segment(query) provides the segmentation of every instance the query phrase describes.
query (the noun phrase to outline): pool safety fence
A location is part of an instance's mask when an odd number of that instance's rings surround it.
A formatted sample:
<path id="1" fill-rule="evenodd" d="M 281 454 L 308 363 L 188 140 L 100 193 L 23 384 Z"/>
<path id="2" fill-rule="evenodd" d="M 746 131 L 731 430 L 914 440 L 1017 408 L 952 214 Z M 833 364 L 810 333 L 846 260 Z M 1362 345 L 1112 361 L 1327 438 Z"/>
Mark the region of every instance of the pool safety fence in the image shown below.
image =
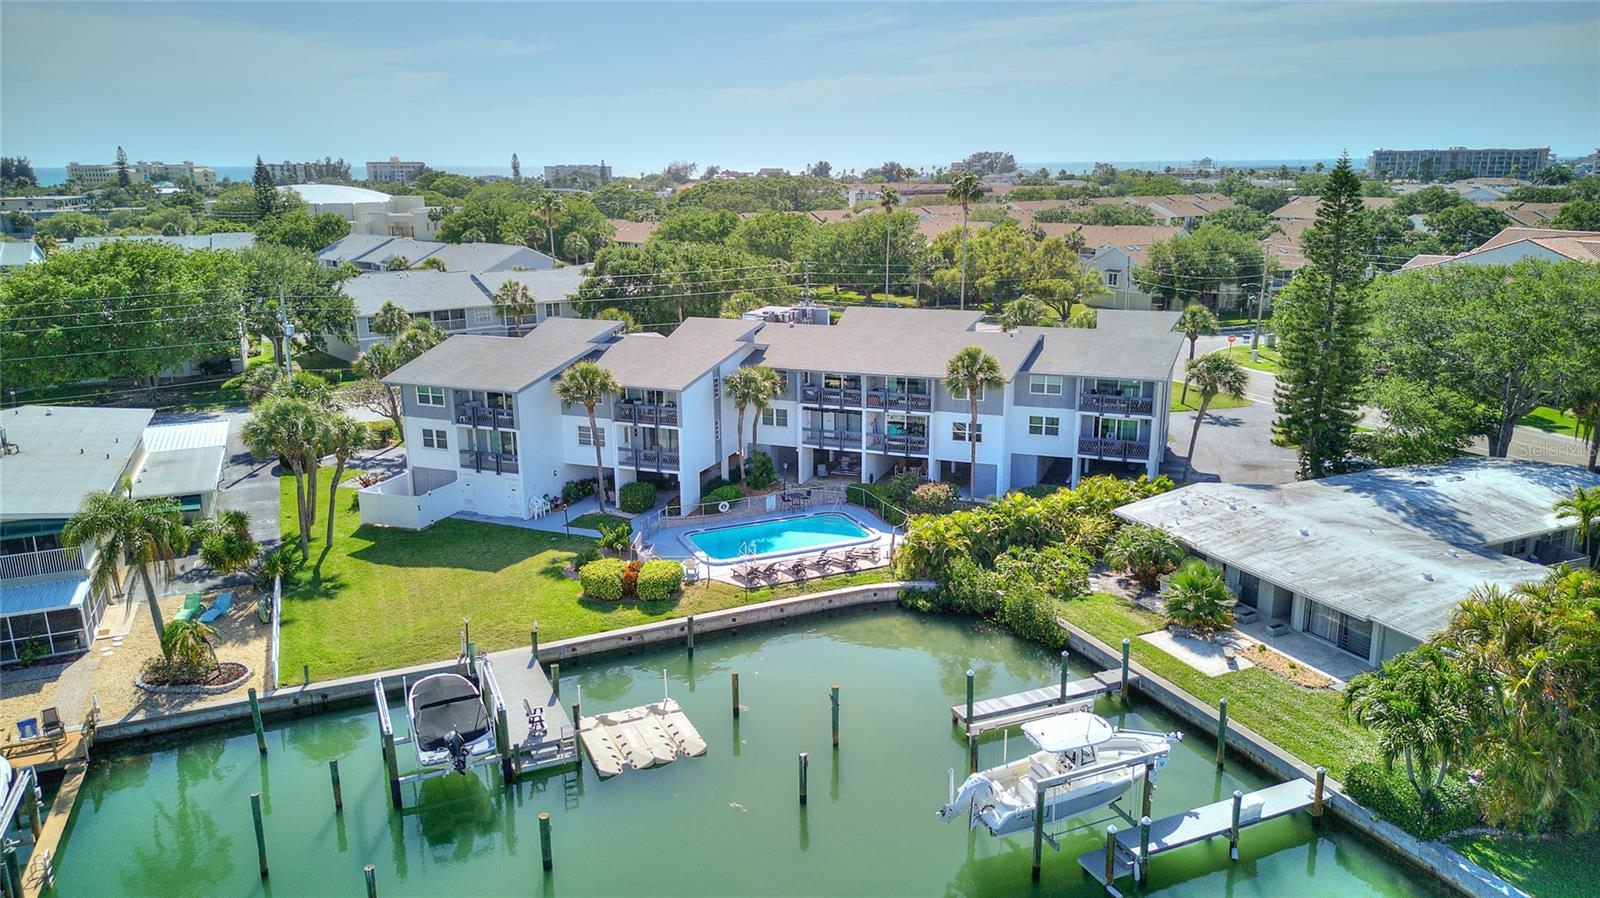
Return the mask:
<path id="1" fill-rule="evenodd" d="M 643 553 L 653 546 L 661 529 L 692 523 L 704 523 L 708 526 L 717 526 L 724 522 L 787 513 L 815 511 L 841 511 L 847 502 L 846 488 L 830 486 L 826 487 L 796 487 L 724 501 L 707 501 L 690 508 L 687 513 L 668 514 L 668 508 L 637 516 L 633 520 L 634 534 L 632 547 L 635 555 Z"/>

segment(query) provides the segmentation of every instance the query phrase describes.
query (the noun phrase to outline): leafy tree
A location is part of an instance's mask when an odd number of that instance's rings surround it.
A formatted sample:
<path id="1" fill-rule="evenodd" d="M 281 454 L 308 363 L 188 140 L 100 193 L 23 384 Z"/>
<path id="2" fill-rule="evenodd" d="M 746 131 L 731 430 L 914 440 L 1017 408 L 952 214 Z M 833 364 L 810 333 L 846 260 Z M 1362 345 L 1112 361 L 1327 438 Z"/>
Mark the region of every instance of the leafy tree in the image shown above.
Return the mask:
<path id="1" fill-rule="evenodd" d="M 556 384 L 557 397 L 566 405 L 582 405 L 586 411 L 591 432 L 598 432 L 595 408 L 611 396 L 621 392 L 621 387 L 612 373 L 594 362 L 584 361 L 574 365 L 561 374 Z M 591 440 L 594 446 L 596 470 L 596 497 L 600 512 L 604 512 L 606 507 L 606 482 L 600 440 Z"/>
<path id="2" fill-rule="evenodd" d="M 1265 214 L 1247 206 L 1237 205 L 1215 211 L 1205 217 L 1204 222 L 1208 225 L 1234 231 L 1257 240 L 1264 239 L 1279 228 L 1272 224 Z"/>
<path id="3" fill-rule="evenodd" d="M 600 310 L 594 317 L 599 320 L 614 320 L 622 323 L 621 333 L 631 333 L 637 330 L 636 322 L 630 314 L 620 309 L 612 307 Z M 744 295 L 753 296 L 754 294 L 742 293 L 735 293 L 734 298 Z"/>
<path id="4" fill-rule="evenodd" d="M 121 567 L 128 564 L 144 585 L 152 621 L 159 639 L 164 633 L 162 616 L 151 571 L 152 566 L 159 566 L 167 578 L 173 576 L 177 550 L 187 541 L 181 511 L 176 502 L 170 499 L 132 499 L 121 489 L 113 493 L 88 493 L 62 531 L 61 542 L 68 549 L 90 544 L 98 547 L 90 579 L 90 590 L 96 594 L 108 590 L 121 593 Z"/>
<path id="5" fill-rule="evenodd" d="M 832 174 L 832 170 L 831 163 L 825 160 L 822 160 L 807 166 L 804 173 L 809 176 L 821 178 L 829 178 Z"/>
<path id="6" fill-rule="evenodd" d="M 1508 216 L 1494 208 L 1470 203 L 1445 208 L 1428 216 L 1428 227 L 1434 231 L 1444 252 L 1450 254 L 1459 253 L 1478 246 L 1512 223 Z"/>
<path id="7" fill-rule="evenodd" d="M 908 212 L 898 211 L 885 214 L 868 214 L 849 219 L 808 227 L 796 245 L 798 260 L 805 265 L 812 282 L 857 289 L 870 294 L 883 283 L 880 274 L 885 266 L 885 251 L 887 247 L 890 269 L 898 274 L 891 283 L 905 288 L 922 267 L 922 258 L 926 252 L 926 241 L 917 230 L 915 217 Z"/>
<path id="8" fill-rule="evenodd" d="M 385 262 L 385 271 L 395 272 L 406 271 L 412 269 L 412 264 L 409 258 L 403 255 L 398 254 L 391 257 Z"/>
<path id="9" fill-rule="evenodd" d="M 671 202 L 677 206 L 695 206 L 738 213 L 769 211 L 796 212 L 845 208 L 845 199 L 839 183 L 830 179 L 798 175 L 782 175 L 773 177 L 704 181 L 676 194 Z"/>
<path id="10" fill-rule="evenodd" d="M 1248 384 L 1245 368 L 1231 356 L 1220 353 L 1213 353 L 1187 362 L 1185 390 L 1192 384 L 1201 397 L 1191 435 L 1190 445 L 1185 459 L 1184 471 L 1181 479 L 1187 480 L 1191 470 L 1194 450 L 1200 428 L 1205 419 L 1211 404 L 1219 394 L 1241 401 Z"/>
<path id="11" fill-rule="evenodd" d="M 980 151 L 968 155 L 962 163 L 969 172 L 975 171 L 987 174 L 1004 174 L 1016 171 L 1017 167 L 1015 159 L 1011 153 L 999 151 Z"/>
<path id="12" fill-rule="evenodd" d="M 1034 215 L 1035 221 L 1050 223 L 1059 222 L 1109 226 L 1129 225 L 1142 226 L 1153 226 L 1157 224 L 1154 214 L 1148 207 L 1129 203 L 1087 203 L 1083 205 L 1066 205 L 1043 210 Z"/>
<path id="13" fill-rule="evenodd" d="M 520 163 L 517 153 L 513 152 L 511 159 L 511 165 L 512 177 L 514 181 L 520 181 L 522 177 Z"/>
<path id="14" fill-rule="evenodd" d="M 675 210 L 665 217 L 649 238 L 653 241 L 668 241 L 721 244 L 727 240 L 740 223 L 738 215 L 732 212 L 691 206 Z"/>
<path id="15" fill-rule="evenodd" d="M 12 188 L 19 187 L 25 188 L 38 186 L 37 176 L 28 156 L 5 156 L 0 158 L 0 183 Z"/>
<path id="16" fill-rule="evenodd" d="M 724 241 L 728 247 L 757 256 L 775 259 L 798 260 L 807 236 L 816 226 L 809 216 L 768 211 L 740 220 Z"/>
<path id="17" fill-rule="evenodd" d="M 1203 636 L 1227 629 L 1233 622 L 1232 606 L 1235 600 L 1221 571 L 1198 559 L 1190 559 L 1174 572 L 1162 590 L 1167 613 L 1174 622 Z"/>
<path id="18" fill-rule="evenodd" d="M 1373 253 L 1371 263 L 1376 271 L 1394 271 L 1419 254 L 1440 254 L 1444 252 L 1437 235 L 1417 230 L 1409 217 L 1402 215 L 1391 206 L 1367 211 L 1367 216 L 1371 226 Z"/>
<path id="19" fill-rule="evenodd" d="M 1038 244 L 1033 261 L 1028 287 L 1050 304 L 1057 316 L 1064 322 L 1071 321 L 1074 308 L 1110 293 L 1099 271 L 1081 264 L 1077 258 L 1077 254 L 1066 240 L 1048 239 Z"/>
<path id="20" fill-rule="evenodd" d="M 1456 191 L 1446 187 L 1436 185 L 1407 193 L 1399 197 L 1392 207 L 1400 214 L 1406 216 L 1417 214 L 1431 215 L 1444 209 L 1462 205 L 1469 205 L 1470 201 Z"/>
<path id="21" fill-rule="evenodd" d="M 446 334 L 430 321 L 423 319 L 410 319 L 408 315 L 405 329 L 395 333 L 393 342 L 374 344 L 356 359 L 351 367 L 361 379 L 343 390 L 340 397 L 347 407 L 361 407 L 385 416 L 394 422 L 397 432 L 403 432 L 403 405 L 399 387 L 382 382 L 385 377 L 446 339 Z"/>
<path id="22" fill-rule="evenodd" d="M 1192 232 L 1152 244 L 1148 251 L 1146 264 L 1135 270 L 1135 280 L 1145 289 L 1163 298 L 1170 308 L 1219 294 L 1225 289 L 1260 284 L 1275 271 L 1276 265 L 1267 270 L 1268 261 L 1259 242 L 1253 237 L 1206 221 Z"/>
<path id="23" fill-rule="evenodd" d="M 1141 525 L 1128 525 L 1119 529 L 1104 553 L 1105 562 L 1114 570 L 1127 572 L 1145 589 L 1153 589 L 1158 585 L 1161 577 L 1176 570 L 1184 560 L 1187 554 L 1183 547 L 1164 531 Z"/>
<path id="24" fill-rule="evenodd" d="M 1096 329 L 1098 322 L 1098 310 L 1091 308 L 1087 308 L 1073 313 L 1064 323 L 1064 327 L 1079 329 Z"/>
<path id="25" fill-rule="evenodd" d="M 1200 336 L 1216 335 L 1220 329 L 1220 322 L 1210 310 L 1198 303 L 1190 303 L 1179 317 L 1176 327 L 1190 343 L 1188 360 L 1191 365 L 1196 358 L 1197 341 Z M 1186 402 L 1189 380 L 1185 379 L 1181 401 Z"/>
<path id="26" fill-rule="evenodd" d="M 262 219 L 256 223 L 255 229 L 258 239 L 311 253 L 315 253 L 350 234 L 350 224 L 343 217 L 333 213 L 321 213 L 314 216 L 303 209 L 296 209 Z"/>
<path id="27" fill-rule="evenodd" d="M 968 229 L 971 205 L 982 200 L 983 192 L 978 177 L 969 171 L 961 174 L 953 181 L 946 194 L 946 198 L 960 206 L 962 211 L 961 245 L 962 247 L 961 264 L 960 308 L 964 310 L 968 267 Z"/>
<path id="28" fill-rule="evenodd" d="M 127 154 L 120 144 L 116 149 L 115 162 L 118 186 L 125 189 L 129 187 L 131 182 Z"/>
<path id="29" fill-rule="evenodd" d="M 1331 173 L 1317 213 L 1316 223 L 1302 238 L 1309 263 L 1277 297 L 1273 323 L 1280 333 L 1280 370 L 1276 393 L 1279 426 L 1289 442 L 1298 447 L 1300 477 L 1310 479 L 1344 471 L 1360 409 L 1365 372 L 1361 343 L 1366 339 L 1370 314 L 1366 298 L 1365 253 L 1371 237 L 1367 220 L 1361 213 L 1360 183 L 1344 155 Z"/>
<path id="30" fill-rule="evenodd" d="M 1573 178 L 1573 173 L 1570 167 L 1563 165 L 1551 165 L 1538 171 L 1534 176 L 1534 181 L 1539 184 L 1546 185 L 1558 185 L 1570 182 Z"/>
<path id="31" fill-rule="evenodd" d="M 1252 185 L 1245 178 L 1237 177 L 1239 183 L 1229 194 L 1237 205 L 1246 207 L 1268 216 L 1289 202 L 1289 192 L 1281 188 Z"/>
<path id="32" fill-rule="evenodd" d="M 623 219 L 639 221 L 659 215 L 661 202 L 653 193 L 615 182 L 594 192 L 590 198 L 597 209 L 608 218 Z"/>
<path id="33" fill-rule="evenodd" d="M 1383 466 L 1396 466 L 1440 463 L 1458 457 L 1471 442 L 1473 432 L 1469 424 L 1475 413 L 1471 400 L 1448 386 L 1429 387 L 1418 381 L 1401 376 L 1388 376 L 1377 381 L 1370 390 L 1369 397 L 1373 405 L 1381 411 L 1382 424 L 1377 430 L 1357 434 L 1353 446 L 1359 454 Z"/>
<path id="34" fill-rule="evenodd" d="M 254 201 L 253 208 L 253 219 L 258 222 L 271 217 L 278 208 L 279 191 L 270 171 L 258 154 L 252 178 L 252 185 Z"/>
<path id="35" fill-rule="evenodd" d="M 1573 495 L 1557 501 L 1553 507 L 1559 520 L 1576 520 L 1583 553 L 1590 559 L 1591 568 L 1600 567 L 1600 487 L 1579 487 L 1575 488 Z"/>
<path id="36" fill-rule="evenodd" d="M 965 393 L 969 407 L 969 421 L 966 438 L 969 448 L 969 490 L 976 496 L 976 467 L 977 445 L 980 440 L 978 417 L 979 397 L 985 389 L 1000 389 L 1005 385 L 1005 380 L 997 360 L 979 347 L 969 346 L 958 351 L 946 362 L 945 381 L 947 389 Z"/>
<path id="37" fill-rule="evenodd" d="M 274 339 L 275 360 L 281 364 L 282 323 L 285 318 L 294 324 L 296 338 L 314 348 L 323 349 L 329 336 L 354 342 L 355 301 L 339 288 L 350 271 L 330 269 L 318 264 L 309 253 L 274 244 L 259 244 L 230 254 L 243 265 L 244 272 L 235 292 L 242 297 L 245 332 Z"/>
<path id="38" fill-rule="evenodd" d="M 1600 231 L 1600 200 L 1590 199 L 1581 199 L 1565 204 L 1550 221 L 1550 227 L 1554 228 L 1572 230 Z"/>
<path id="39" fill-rule="evenodd" d="M 335 465 L 329 493 L 325 547 L 333 546 L 335 517 L 338 506 L 337 496 L 346 465 L 355 454 L 366 447 L 369 439 L 369 433 L 365 425 L 350 415 L 341 413 L 328 418 L 324 423 L 325 430 L 322 448 L 325 454 L 334 456 Z"/>
<path id="40" fill-rule="evenodd" d="M 423 259 L 412 267 L 416 270 L 429 270 L 443 272 L 448 271 L 446 263 L 441 259 L 436 256 L 430 256 Z"/>
<path id="41" fill-rule="evenodd" d="M 727 248 L 705 244 L 652 241 L 644 247 L 607 246 L 598 253 L 592 267 L 593 275 L 579 287 L 579 303 L 585 314 L 595 314 L 609 305 L 627 312 L 636 321 L 651 325 L 680 320 L 690 316 L 718 317 L 727 298 L 741 291 L 755 292 L 774 304 L 786 302 L 795 292 L 784 273 L 774 263 Z M 704 272 L 717 272 L 710 278 Z"/>
<path id="42" fill-rule="evenodd" d="M 61 241 L 71 241 L 81 237 L 105 235 L 107 229 L 105 220 L 97 216 L 77 211 L 56 212 L 47 218 L 40 219 L 34 229 L 37 234 L 51 237 Z"/>
<path id="43" fill-rule="evenodd" d="M 1048 326 L 1051 310 L 1049 306 L 1028 294 L 1006 304 L 1003 308 L 999 317 L 999 322 L 1003 330 L 1010 331 L 1022 327 Z"/>

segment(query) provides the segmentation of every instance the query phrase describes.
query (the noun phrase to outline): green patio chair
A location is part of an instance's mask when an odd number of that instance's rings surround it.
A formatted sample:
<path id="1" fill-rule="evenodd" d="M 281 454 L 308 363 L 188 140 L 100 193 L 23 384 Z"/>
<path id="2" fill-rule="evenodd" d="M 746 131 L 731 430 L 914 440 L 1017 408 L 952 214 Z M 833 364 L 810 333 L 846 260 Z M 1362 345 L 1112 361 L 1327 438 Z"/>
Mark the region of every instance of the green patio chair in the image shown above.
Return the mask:
<path id="1" fill-rule="evenodd" d="M 173 618 L 177 621 L 188 621 L 196 618 L 202 613 L 202 594 L 197 592 L 187 594 L 183 606 Z"/>

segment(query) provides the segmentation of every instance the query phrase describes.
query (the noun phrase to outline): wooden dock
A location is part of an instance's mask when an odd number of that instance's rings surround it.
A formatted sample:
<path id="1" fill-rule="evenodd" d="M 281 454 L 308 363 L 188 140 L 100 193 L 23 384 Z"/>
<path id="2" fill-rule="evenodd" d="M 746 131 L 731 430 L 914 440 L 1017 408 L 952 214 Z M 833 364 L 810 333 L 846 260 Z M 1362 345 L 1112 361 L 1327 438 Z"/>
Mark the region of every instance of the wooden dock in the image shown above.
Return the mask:
<path id="1" fill-rule="evenodd" d="M 22 898 L 36 898 L 53 882 L 55 862 L 61 840 L 74 813 L 88 768 L 86 757 L 66 764 L 64 778 L 45 816 L 40 834 L 32 850 L 23 878 Z"/>
<path id="2" fill-rule="evenodd" d="M 1233 823 L 1235 800 L 1229 799 L 1150 822 L 1148 852 L 1142 856 L 1145 868 L 1155 855 L 1220 836 L 1228 836 L 1235 841 L 1235 860 L 1238 835 Z M 1240 800 L 1239 829 L 1313 807 L 1316 803 L 1315 786 L 1309 780 L 1297 779 L 1243 795 Z M 1099 848 L 1080 855 L 1078 860 L 1084 871 L 1102 885 L 1110 895 L 1120 896 L 1114 880 L 1133 873 L 1142 851 L 1140 828 L 1135 826 L 1115 834 L 1115 857 L 1108 880 L 1106 848 Z"/>
<path id="3" fill-rule="evenodd" d="M 566 710 L 556 696 L 541 665 L 530 658 L 525 664 L 505 661 L 489 666 L 489 675 L 494 679 L 506 710 L 506 723 L 509 735 L 508 744 L 501 748 L 502 753 L 509 754 L 518 773 L 559 767 L 577 762 L 576 728 Z M 536 707 L 540 709 L 545 729 L 537 734 L 529 721 Z"/>
<path id="4" fill-rule="evenodd" d="M 1062 708 L 1120 690 L 1122 672 L 1118 668 L 1098 672 L 1089 677 L 1066 683 L 1064 689 L 1059 684 L 973 702 L 972 719 L 968 722 L 965 702 L 951 707 L 952 722 L 963 725 L 968 735 L 979 735 L 988 731 L 1012 726 L 1059 713 Z M 1137 683 L 1137 674 L 1129 674 L 1130 687 Z"/>

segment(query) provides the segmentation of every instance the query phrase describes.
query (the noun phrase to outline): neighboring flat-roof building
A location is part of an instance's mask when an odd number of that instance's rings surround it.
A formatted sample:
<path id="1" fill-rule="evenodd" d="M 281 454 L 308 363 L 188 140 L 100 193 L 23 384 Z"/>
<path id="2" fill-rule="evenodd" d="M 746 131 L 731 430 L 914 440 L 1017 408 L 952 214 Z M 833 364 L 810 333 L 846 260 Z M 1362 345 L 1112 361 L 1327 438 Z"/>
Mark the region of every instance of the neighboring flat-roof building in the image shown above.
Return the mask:
<path id="1" fill-rule="evenodd" d="M 411 183 L 427 169 L 426 163 L 418 161 L 401 161 L 398 156 L 391 156 L 388 160 L 367 162 L 366 167 L 367 181 L 371 183 Z"/>
<path id="2" fill-rule="evenodd" d="M 1528 177 L 1553 163 L 1550 148 L 1476 148 L 1454 147 L 1446 149 L 1415 149 L 1411 150 L 1377 149 L 1367 158 L 1367 171 L 1374 176 L 1388 178 L 1441 177 L 1452 170 L 1465 169 L 1475 178 Z"/>
<path id="3" fill-rule="evenodd" d="M 351 223 L 351 234 L 425 239 L 430 240 L 437 235 L 438 223 L 431 218 L 423 197 L 415 195 L 392 195 L 370 189 L 338 184 L 292 184 L 280 189 L 292 192 L 305 202 L 313 214 L 330 213 L 338 215 Z"/>
<path id="4" fill-rule="evenodd" d="M 241 250 L 255 245 L 256 235 L 251 232 L 219 232 L 205 235 L 172 235 L 146 234 L 82 237 L 71 240 L 65 246 L 70 249 L 92 248 L 109 242 L 132 241 L 162 243 L 189 250 Z"/>
<path id="5" fill-rule="evenodd" d="M 436 259 L 450 272 L 478 273 L 491 271 L 542 270 L 556 267 L 556 260 L 542 252 L 522 245 L 490 243 L 472 243 L 454 244 L 428 240 L 352 233 L 318 252 L 317 260 L 329 268 L 348 263 L 363 272 L 389 272 L 391 262 L 402 257 L 413 268 L 426 259 Z"/>
<path id="6" fill-rule="evenodd" d="M 351 167 L 345 160 L 326 157 L 321 161 L 292 162 L 288 161 L 263 163 L 275 181 L 281 185 L 316 182 L 324 179 L 347 180 L 351 179 Z"/>
<path id="7" fill-rule="evenodd" d="M 1488 583 L 1503 586 L 1543 577 L 1554 563 L 1580 563 L 1574 522 L 1557 519 L 1551 505 L 1580 487 L 1600 486 L 1600 476 L 1579 468 L 1520 461 L 1465 458 L 1445 464 L 1382 469 L 1274 486 L 1207 483 L 1191 485 L 1116 509 L 1122 519 L 1161 529 L 1197 554 L 1222 567 L 1240 603 L 1374 665 L 1444 629 L 1456 606 L 1472 588 Z"/>

